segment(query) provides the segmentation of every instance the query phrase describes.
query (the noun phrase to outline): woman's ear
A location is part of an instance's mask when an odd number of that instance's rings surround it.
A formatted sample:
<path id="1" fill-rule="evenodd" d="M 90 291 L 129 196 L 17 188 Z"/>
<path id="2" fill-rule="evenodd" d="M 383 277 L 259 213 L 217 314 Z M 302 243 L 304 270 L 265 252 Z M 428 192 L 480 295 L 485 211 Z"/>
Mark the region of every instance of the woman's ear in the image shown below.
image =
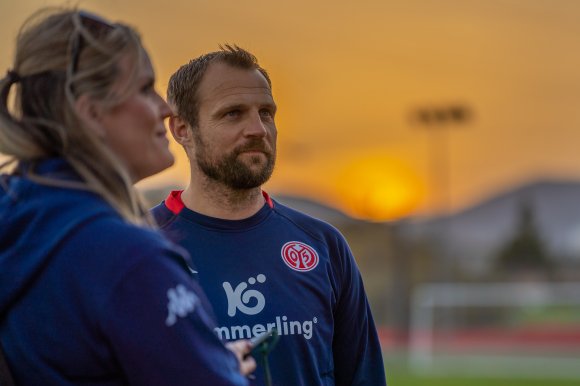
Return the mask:
<path id="1" fill-rule="evenodd" d="M 100 138 L 104 138 L 106 134 L 103 126 L 101 122 L 102 114 L 102 107 L 93 99 L 87 94 L 83 94 L 75 101 L 75 105 L 76 112 L 86 126 L 91 130 Z"/>
<path id="2" fill-rule="evenodd" d="M 174 138 L 178 143 L 187 148 L 191 146 L 193 142 L 192 139 L 192 131 L 190 128 L 188 123 L 182 118 L 178 116 L 174 115 L 169 118 L 169 128 Z"/>

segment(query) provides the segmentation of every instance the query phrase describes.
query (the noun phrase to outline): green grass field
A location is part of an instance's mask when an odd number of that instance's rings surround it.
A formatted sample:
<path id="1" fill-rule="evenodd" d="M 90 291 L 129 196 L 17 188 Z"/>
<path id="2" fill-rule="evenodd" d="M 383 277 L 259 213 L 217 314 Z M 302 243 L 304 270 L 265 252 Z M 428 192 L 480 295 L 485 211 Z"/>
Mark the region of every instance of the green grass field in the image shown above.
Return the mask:
<path id="1" fill-rule="evenodd" d="M 576 386 L 580 385 L 580 380 L 531 379 L 512 378 L 508 379 L 493 378 L 453 377 L 437 377 L 415 376 L 407 372 L 399 372 L 398 369 L 387 369 L 387 381 L 389 386 L 473 386 Z"/>
<path id="2" fill-rule="evenodd" d="M 452 375 L 431 375 L 415 374 L 407 368 L 405 361 L 400 358 L 395 358 L 385 357 L 385 366 L 387 377 L 387 382 L 389 386 L 580 386 L 580 379 L 529 378 L 500 378 L 484 376 L 483 377 Z"/>

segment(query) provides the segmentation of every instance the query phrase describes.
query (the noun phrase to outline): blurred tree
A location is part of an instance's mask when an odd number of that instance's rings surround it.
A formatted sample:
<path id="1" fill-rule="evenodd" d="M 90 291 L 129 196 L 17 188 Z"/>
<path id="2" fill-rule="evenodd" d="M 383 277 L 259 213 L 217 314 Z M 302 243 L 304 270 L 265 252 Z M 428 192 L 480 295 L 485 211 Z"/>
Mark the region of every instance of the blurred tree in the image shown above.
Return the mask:
<path id="1" fill-rule="evenodd" d="M 497 261 L 498 265 L 497 268 L 506 273 L 513 273 L 516 271 L 528 271 L 532 270 L 539 271 L 547 271 L 550 267 L 550 260 L 547 253 L 542 239 L 536 225 L 533 207 L 527 202 L 522 202 L 519 209 L 519 216 L 516 230 L 512 238 L 508 240 L 504 247 L 499 252 Z"/>

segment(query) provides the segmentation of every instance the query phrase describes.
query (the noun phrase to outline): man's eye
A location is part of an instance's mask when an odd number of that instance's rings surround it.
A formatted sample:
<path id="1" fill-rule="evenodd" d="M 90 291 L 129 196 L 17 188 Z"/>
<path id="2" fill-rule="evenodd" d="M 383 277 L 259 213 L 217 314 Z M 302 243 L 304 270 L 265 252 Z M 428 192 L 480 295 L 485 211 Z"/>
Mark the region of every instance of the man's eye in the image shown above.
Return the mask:
<path id="1" fill-rule="evenodd" d="M 264 109 L 260 111 L 261 116 L 264 117 L 272 118 L 273 116 L 273 115 L 272 111 L 265 109 Z"/>
<path id="2" fill-rule="evenodd" d="M 236 117 L 240 115 L 240 110 L 234 110 L 226 112 L 225 116 L 230 117 Z"/>

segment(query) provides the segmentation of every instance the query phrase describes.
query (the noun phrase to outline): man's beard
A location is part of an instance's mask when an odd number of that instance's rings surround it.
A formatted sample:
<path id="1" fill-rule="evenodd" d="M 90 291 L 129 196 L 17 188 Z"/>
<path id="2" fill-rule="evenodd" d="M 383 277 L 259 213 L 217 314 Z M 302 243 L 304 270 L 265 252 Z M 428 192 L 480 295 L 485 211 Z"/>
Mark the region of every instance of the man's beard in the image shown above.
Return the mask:
<path id="1" fill-rule="evenodd" d="M 197 165 L 207 177 L 219 182 L 232 189 L 239 190 L 246 190 L 258 187 L 264 184 L 270 177 L 273 171 L 275 163 L 275 148 L 270 151 L 267 148 L 265 142 L 261 139 L 254 139 L 234 149 L 231 153 L 227 154 L 217 161 L 214 162 L 210 160 L 207 154 L 207 146 L 200 137 L 196 134 L 195 139 L 197 145 L 196 158 Z M 242 153 L 249 150 L 262 151 L 266 158 L 266 163 L 260 170 L 254 171 L 237 157 Z M 252 164 L 258 164 L 260 161 L 259 156 L 249 158 Z"/>

